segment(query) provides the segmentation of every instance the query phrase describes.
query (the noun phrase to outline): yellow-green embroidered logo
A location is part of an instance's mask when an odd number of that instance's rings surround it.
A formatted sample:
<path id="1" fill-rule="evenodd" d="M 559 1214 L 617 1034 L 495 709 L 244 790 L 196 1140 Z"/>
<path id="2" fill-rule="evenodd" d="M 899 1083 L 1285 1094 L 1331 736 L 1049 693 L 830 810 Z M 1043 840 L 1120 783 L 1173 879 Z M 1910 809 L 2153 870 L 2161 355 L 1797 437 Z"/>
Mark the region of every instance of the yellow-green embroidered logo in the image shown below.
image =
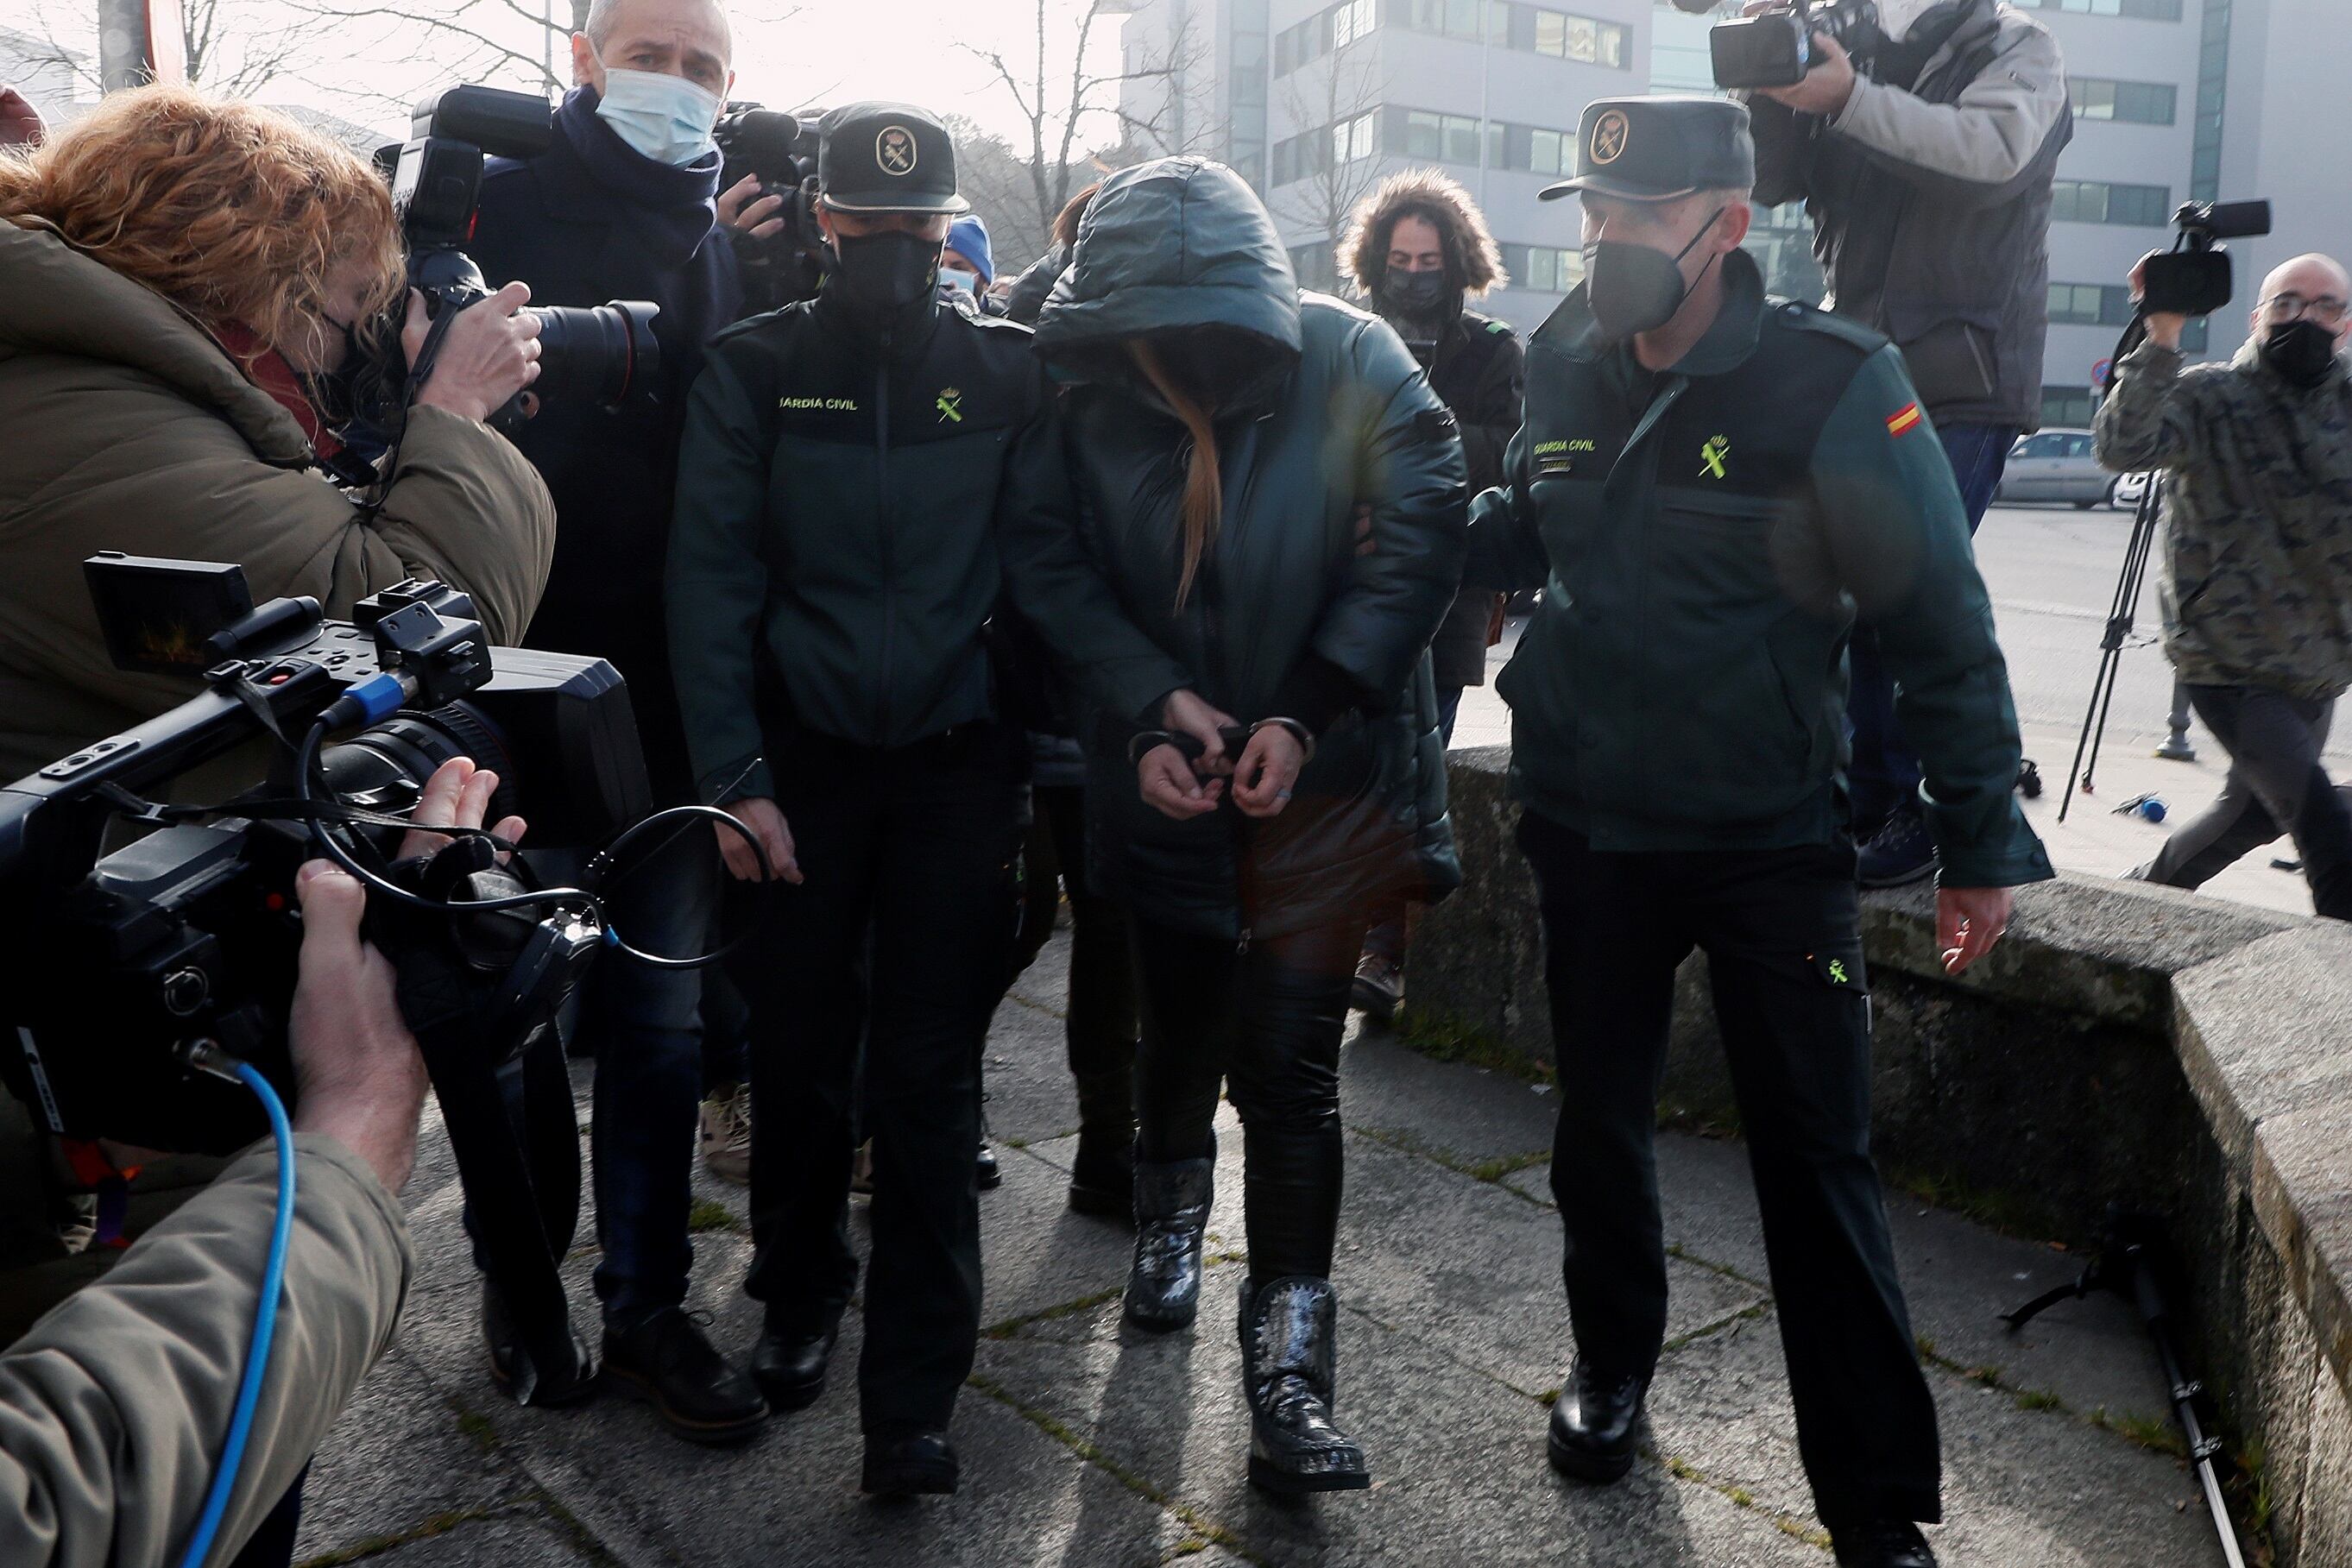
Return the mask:
<path id="1" fill-rule="evenodd" d="M 1701 446 L 1702 467 L 1700 476 L 1720 479 L 1727 477 L 1725 464 L 1728 452 L 1728 442 L 1725 436 L 1718 434 L 1712 437 Z"/>
<path id="2" fill-rule="evenodd" d="M 779 397 L 777 403 L 778 409 L 789 411 L 856 412 L 859 406 L 853 398 L 787 395 Z"/>
<path id="3" fill-rule="evenodd" d="M 1841 958 L 1832 958 L 1828 965 L 1830 977 L 1834 984 L 1844 985 L 1852 983 L 1848 973 Z"/>
<path id="4" fill-rule="evenodd" d="M 940 413 L 940 423 L 961 423 L 962 417 L 960 409 L 961 391 L 953 388 L 942 389 L 934 404 Z"/>

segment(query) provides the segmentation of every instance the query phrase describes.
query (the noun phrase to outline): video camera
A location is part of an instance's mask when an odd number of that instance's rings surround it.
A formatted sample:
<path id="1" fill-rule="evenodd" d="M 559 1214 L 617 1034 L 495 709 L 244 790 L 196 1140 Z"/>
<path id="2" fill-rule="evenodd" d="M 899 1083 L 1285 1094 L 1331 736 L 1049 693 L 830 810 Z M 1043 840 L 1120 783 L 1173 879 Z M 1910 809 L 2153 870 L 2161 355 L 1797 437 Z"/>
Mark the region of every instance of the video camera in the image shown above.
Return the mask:
<path id="1" fill-rule="evenodd" d="M 782 195 L 784 232 L 761 239 L 740 235 L 735 240 L 746 305 L 751 314 L 773 310 L 815 296 L 822 276 L 816 255 L 823 243 L 814 222 L 814 194 L 820 135 L 815 120 L 747 101 L 729 101 L 712 133 L 723 158 L 719 189 L 725 192 L 748 175 L 757 177 L 760 195 Z"/>
<path id="2" fill-rule="evenodd" d="M 488 646 L 469 598 L 438 582 L 405 581 L 358 602 L 354 622 L 324 621 L 315 599 L 279 599 L 255 609 L 239 567 L 105 554 L 84 563 L 111 654 L 122 668 L 201 676 L 206 691 L 145 724 L 74 752 L 0 792 L 0 1080 L 54 1133 L 182 1152 L 230 1153 L 268 1131 L 256 1099 L 214 1071 L 221 1051 L 249 1062 L 294 1100 L 286 1032 L 299 940 L 294 874 L 320 848 L 403 893 L 370 892 L 369 936 L 400 967 L 402 1008 L 433 1061 L 436 1025 L 496 1057 L 517 1051 L 545 1027 L 605 937 L 593 894 L 529 890 L 519 864 L 500 865 L 486 835 L 465 837 L 426 862 L 394 862 L 407 811 L 441 762 L 464 755 L 499 775 L 491 817 L 523 814 L 536 847 L 597 845 L 646 815 L 650 796 L 625 686 L 604 661 Z M 159 805 L 142 796 L 264 735 L 280 743 L 267 782 L 216 809 Z M 156 830 L 106 854 L 109 821 L 120 815 Z"/>
<path id="3" fill-rule="evenodd" d="M 478 302 L 492 291 L 464 247 L 473 235 L 486 154 L 523 160 L 544 153 L 553 142 L 552 111 L 546 100 L 534 95 L 469 85 L 448 89 L 416 105 L 408 142 L 378 152 L 379 165 L 390 160 L 393 193 L 409 250 L 409 284 L 420 292 L 436 321 Z M 618 408 L 659 369 L 659 348 L 651 328 L 659 307 L 646 301 L 610 301 L 598 307 L 526 307 L 540 324 L 541 370 L 528 394 L 542 400 L 586 396 L 604 408 Z M 491 422 L 509 424 L 521 416 L 519 393 Z"/>
<path id="4" fill-rule="evenodd" d="M 2216 242 L 2224 239 L 2263 235 L 2272 232 L 2271 208 L 2267 199 L 2239 202 L 2183 204 L 2175 214 L 2176 242 L 2171 252 L 2152 252 L 2144 259 L 2142 314 L 2171 313 L 2193 317 L 2207 316 L 2229 303 L 2233 292 L 2232 268 L 2227 250 Z"/>
<path id="5" fill-rule="evenodd" d="M 1723 89 L 1781 88 L 1797 85 L 1820 60 L 1811 40 L 1818 35 L 1834 38 L 1853 60 L 1856 70 L 1868 75 L 1871 57 L 1887 42 L 1874 0 L 1791 0 L 1788 8 L 1725 20 L 1710 29 L 1709 47 L 1715 81 Z M 1714 9 L 1717 0 L 1674 0 L 1686 13 L 1700 14 Z"/>

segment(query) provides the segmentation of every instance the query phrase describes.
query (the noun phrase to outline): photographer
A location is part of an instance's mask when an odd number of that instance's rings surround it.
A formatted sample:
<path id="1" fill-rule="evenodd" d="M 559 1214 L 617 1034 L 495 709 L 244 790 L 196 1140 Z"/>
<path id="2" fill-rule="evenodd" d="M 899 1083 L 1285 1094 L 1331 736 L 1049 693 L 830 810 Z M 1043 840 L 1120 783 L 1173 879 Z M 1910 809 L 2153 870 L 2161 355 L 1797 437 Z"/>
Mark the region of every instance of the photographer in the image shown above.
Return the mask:
<path id="1" fill-rule="evenodd" d="M 2288 831 L 2300 850 L 2317 914 L 2352 920 L 2352 810 L 2320 763 L 2333 704 L 2352 683 L 2352 386 L 2341 351 L 2352 330 L 2352 279 L 2339 262 L 2306 254 L 2270 273 L 2250 318 L 2251 336 L 2231 361 L 2184 369 L 2179 340 L 2188 317 L 2156 311 L 2145 316 L 2146 340 L 2121 359 L 2095 422 L 2097 458 L 2110 470 L 2162 469 L 2165 539 L 2158 583 L 2165 649 L 2194 708 L 2232 758 L 2224 793 L 2203 815 L 2180 826 L 2137 878 L 2194 888 L 2249 852 Z M 2143 296 L 2145 260 L 2129 278 L 2136 299 Z"/>
<path id="2" fill-rule="evenodd" d="M 1951 464 L 1972 532 L 1990 500 L 2017 435 L 2038 427 L 2048 293 L 2047 239 L 2055 161 L 2074 131 L 2059 47 L 2041 24 L 2001 0 L 1881 0 L 1882 38 L 1861 62 L 1824 32 L 1811 38 L 1819 62 L 1797 85 L 1749 93 L 1758 159 L 1757 205 L 1805 200 L 1835 310 L 1894 340 Z M 1874 628 L 1861 626 L 1852 646 L 1853 760 L 1851 775 L 1864 886 L 1900 885 L 1934 873 L 1937 852 L 1921 811 L 1919 763 L 1895 718 L 1893 688 Z"/>
<path id="3" fill-rule="evenodd" d="M 178 682 L 115 669 L 82 582 L 81 560 L 98 549 L 240 562 L 257 596 L 313 595 L 335 616 L 369 593 L 411 575 L 438 578 L 472 595 L 492 641 L 512 641 L 529 620 L 546 572 L 555 521 L 543 486 L 513 449 L 480 422 L 537 375 L 536 322 L 514 315 L 529 293 L 513 286 L 453 324 L 417 396 L 378 504 L 363 507 L 312 469 L 338 445 L 305 387 L 369 350 L 367 327 L 399 298 L 403 260 L 390 194 L 365 161 L 274 112 L 173 87 L 120 91 L 34 152 L 0 162 L 0 778 L 14 779 L 174 705 L 185 693 Z M 413 352 L 425 333 L 422 305 L 412 298 L 403 340 Z"/>
<path id="4" fill-rule="evenodd" d="M 553 144 L 539 157 L 489 166 L 469 251 L 489 278 L 520 278 L 541 303 L 587 307 L 615 297 L 654 301 L 660 364 L 651 388 L 613 409 L 583 399 L 545 405 L 513 438 L 548 484 L 561 525 L 547 591 L 524 641 L 527 646 L 608 658 L 626 679 L 657 808 L 695 801 L 664 630 L 665 565 L 688 391 L 701 368 L 703 342 L 740 314 L 742 298 L 730 233 L 777 232 L 782 197 L 761 195 L 750 179 L 719 193 L 720 156 L 710 133 L 732 79 L 729 21 L 716 0 L 597 0 L 571 46 L 577 86 L 556 110 Z M 593 1138 L 604 1364 L 679 1435 L 704 1441 L 744 1435 L 765 1413 L 756 1388 L 724 1362 L 682 1308 L 692 1257 L 688 1221 L 698 1106 L 706 1092 L 740 1076 L 740 1067 L 705 1074 L 701 971 L 615 963 L 596 967 L 583 988 L 574 1036 L 596 1059 Z M 700 831 L 679 834 L 620 887 L 612 917 L 634 945 L 667 956 L 707 950 L 720 884 L 715 844 Z M 494 1333 L 494 1356 L 515 1354 Z M 576 868 L 542 865 L 561 880 Z M 541 1080 L 567 1092 L 560 1073 Z"/>
<path id="5" fill-rule="evenodd" d="M 246 1363 L 278 1191 L 276 1154 L 267 1142 L 233 1161 L 220 1177 L 129 1249 L 110 1273 L 44 1317 L 0 1356 L 0 1560 L 14 1568 L 135 1568 L 178 1559 L 212 1484 Z M 292 1109 L 297 1196 L 278 1319 L 245 1457 L 208 1562 L 249 1562 L 261 1549 L 237 1555 L 268 1518 L 291 1552 L 290 1509 L 279 1506 L 361 1379 L 390 1343 L 409 1285 L 410 1239 L 396 1197 L 413 1165 L 426 1071 L 394 1000 L 394 969 L 360 934 L 366 896 L 360 883 L 326 862 L 312 862 L 297 878 L 304 928 L 289 1031 L 299 1096 Z M 434 774 L 414 815 L 418 823 L 479 825 L 498 777 L 460 758 Z M 442 841 L 436 834 L 410 832 L 402 854 L 426 854 Z M 509 819 L 496 831 L 511 841 L 521 826 Z"/>

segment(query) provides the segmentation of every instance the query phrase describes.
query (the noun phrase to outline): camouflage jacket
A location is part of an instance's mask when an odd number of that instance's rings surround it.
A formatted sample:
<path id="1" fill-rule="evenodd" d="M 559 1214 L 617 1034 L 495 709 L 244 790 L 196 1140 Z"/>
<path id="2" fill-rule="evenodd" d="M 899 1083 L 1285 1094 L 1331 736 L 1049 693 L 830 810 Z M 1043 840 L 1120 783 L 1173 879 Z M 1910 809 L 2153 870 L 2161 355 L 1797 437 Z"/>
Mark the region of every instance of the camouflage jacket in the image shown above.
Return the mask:
<path id="1" fill-rule="evenodd" d="M 2097 458 L 2112 470 L 2161 469 L 2165 538 L 2158 583 L 2166 651 L 2180 677 L 2190 684 L 2269 686 L 2306 699 L 2331 700 L 2352 685 L 2352 383 L 2341 359 L 2317 389 L 2296 388 L 2263 365 L 2251 340 L 2230 363 L 2200 365 L 2183 372 L 2181 355 L 2148 342 L 2124 358 L 2095 423 Z"/>

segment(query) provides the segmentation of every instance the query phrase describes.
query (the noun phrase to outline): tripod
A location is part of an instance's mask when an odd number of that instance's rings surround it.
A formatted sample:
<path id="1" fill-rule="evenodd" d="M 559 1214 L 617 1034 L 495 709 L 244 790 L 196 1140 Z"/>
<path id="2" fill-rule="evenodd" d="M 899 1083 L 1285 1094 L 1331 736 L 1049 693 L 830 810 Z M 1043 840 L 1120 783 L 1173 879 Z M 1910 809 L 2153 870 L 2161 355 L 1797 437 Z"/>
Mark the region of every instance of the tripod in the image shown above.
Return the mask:
<path id="1" fill-rule="evenodd" d="M 2077 789 L 2087 795 L 2095 791 L 2095 774 L 2124 650 L 2131 633 L 2153 544 L 2155 526 L 2159 513 L 2159 473 L 2150 472 L 2143 490 L 2101 642 L 2102 659 L 2057 817 L 2063 823 Z M 2117 343 L 2101 392 L 2113 387 L 2114 367 L 2145 340 L 2145 319 L 2137 313 Z"/>
<path id="2" fill-rule="evenodd" d="M 2158 511 L 2159 476 L 2151 473 L 2140 499 L 2101 643 L 2102 657 L 2059 812 L 2059 821 L 2063 823 L 2077 787 L 2084 794 L 2095 793 L 2095 774 L 2123 653 L 2129 642 L 2152 549 Z"/>

